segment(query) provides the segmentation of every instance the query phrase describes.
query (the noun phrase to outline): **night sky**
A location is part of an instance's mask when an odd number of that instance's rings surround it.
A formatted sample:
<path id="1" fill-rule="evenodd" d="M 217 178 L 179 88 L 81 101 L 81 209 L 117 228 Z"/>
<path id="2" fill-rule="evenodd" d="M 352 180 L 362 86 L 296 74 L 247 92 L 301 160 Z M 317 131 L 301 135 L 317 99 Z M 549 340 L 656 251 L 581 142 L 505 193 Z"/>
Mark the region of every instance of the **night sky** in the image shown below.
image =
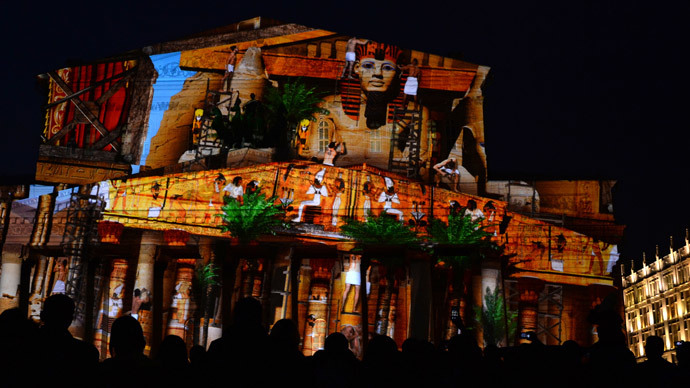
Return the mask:
<path id="1" fill-rule="evenodd" d="M 628 225 L 621 260 L 640 262 L 642 250 L 651 258 L 657 243 L 663 255 L 668 252 L 668 236 L 673 235 L 676 246 L 683 242 L 686 227 L 690 226 L 690 205 L 687 179 L 690 110 L 687 94 L 690 85 L 685 52 L 688 46 L 690 3 L 674 2 L 620 2 L 616 5 L 593 1 L 562 2 L 544 1 L 445 3 L 425 0 L 412 7 L 404 3 L 354 2 L 250 2 L 231 1 L 222 3 L 169 1 L 156 5 L 142 5 L 130 0 L 114 2 L 109 8 L 95 8 L 97 2 L 78 0 L 43 7 L 32 1 L 12 5 L 0 15 L 5 55 L 1 61 L 3 138 L 0 144 L 0 175 L 3 184 L 29 182 L 33 176 L 40 133 L 43 127 L 45 94 L 36 84 L 36 74 L 175 39 L 256 16 L 262 16 L 389 43 L 436 54 L 449 55 L 492 68 L 484 88 L 486 148 L 490 179 L 618 179 L 614 203 L 617 221 Z"/>

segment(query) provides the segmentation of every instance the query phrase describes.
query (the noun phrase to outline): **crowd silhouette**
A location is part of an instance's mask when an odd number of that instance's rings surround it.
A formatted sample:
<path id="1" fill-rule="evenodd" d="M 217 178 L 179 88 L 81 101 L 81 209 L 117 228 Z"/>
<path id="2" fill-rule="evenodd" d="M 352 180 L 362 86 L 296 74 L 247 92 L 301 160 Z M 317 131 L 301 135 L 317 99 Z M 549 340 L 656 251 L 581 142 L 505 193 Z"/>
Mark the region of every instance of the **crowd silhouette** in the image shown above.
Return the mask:
<path id="1" fill-rule="evenodd" d="M 329 335 L 322 350 L 306 358 L 299 349 L 300 335 L 297 325 L 290 319 L 278 320 L 269 332 L 261 321 L 261 304 L 254 298 L 243 298 L 236 303 L 228 333 L 211 343 L 207 351 L 197 344 L 188 351 L 185 343 L 179 336 L 167 335 L 151 358 L 144 354 L 146 342 L 141 326 L 136 319 L 128 315 L 117 318 L 112 325 L 109 348 L 111 357 L 99 362 L 99 354 L 95 346 L 74 338 L 67 329 L 73 320 L 74 303 L 68 296 L 57 294 L 46 299 L 41 316 L 41 325 L 36 324 L 17 309 L 11 309 L 0 314 L 0 386 L 141 387 L 186 387 L 204 385 L 222 387 L 268 387 L 283 386 L 316 387 L 462 387 L 477 384 L 492 387 L 603 387 L 662 386 L 690 381 L 690 344 L 676 344 L 677 366 L 663 359 L 664 344 L 660 337 L 648 336 L 645 346 L 646 361 L 638 364 L 627 346 L 621 318 L 613 311 L 595 311 L 589 321 L 597 323 L 599 341 L 589 347 L 582 347 L 570 339 L 559 346 L 545 346 L 537 340 L 514 347 L 478 346 L 474 335 L 463 333 L 438 346 L 423 339 L 407 338 L 400 350 L 391 337 L 375 335 L 368 342 L 361 361 L 349 350 L 347 337 L 338 332 Z"/>

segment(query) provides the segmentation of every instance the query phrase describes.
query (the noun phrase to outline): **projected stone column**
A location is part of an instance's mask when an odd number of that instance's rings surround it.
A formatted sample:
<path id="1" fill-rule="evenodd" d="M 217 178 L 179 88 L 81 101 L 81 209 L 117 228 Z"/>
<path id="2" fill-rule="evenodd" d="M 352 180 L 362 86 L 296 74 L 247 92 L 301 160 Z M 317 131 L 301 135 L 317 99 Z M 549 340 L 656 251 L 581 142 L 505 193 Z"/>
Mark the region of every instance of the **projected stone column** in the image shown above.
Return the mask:
<path id="1" fill-rule="evenodd" d="M 522 277 L 518 279 L 518 290 L 519 296 L 518 331 L 520 334 L 537 331 L 538 317 L 538 301 L 539 295 L 544 287 L 544 282 L 538 278 L 530 277 Z M 524 339 L 518 336 L 519 343 L 529 343 L 528 339 Z"/>
<path id="2" fill-rule="evenodd" d="M 21 250 L 21 246 L 9 246 L 5 251 L 4 246 L 9 227 L 10 216 L 13 200 L 25 198 L 28 196 L 28 186 L 21 185 L 19 186 L 0 186 L 0 252 L 2 252 L 2 261 L 0 275 L 0 314 L 7 309 L 17 307 L 18 303 L 18 289 L 20 280 L 21 268 L 21 261 L 20 256 Z"/>
<path id="3" fill-rule="evenodd" d="M 9 246 L 2 254 L 2 270 L 0 278 L 0 313 L 8 309 L 18 307 L 19 289 L 21 274 L 22 260 L 20 257 L 21 251 L 21 247 L 17 246 L 16 249 L 9 250 Z"/>
<path id="4" fill-rule="evenodd" d="M 147 341 L 146 353 L 150 350 L 152 327 L 152 294 L 154 282 L 154 265 L 157 246 L 162 244 L 162 237 L 158 232 L 150 231 L 144 231 L 142 234 L 139 255 L 132 307 L 132 314 L 140 323 Z"/>

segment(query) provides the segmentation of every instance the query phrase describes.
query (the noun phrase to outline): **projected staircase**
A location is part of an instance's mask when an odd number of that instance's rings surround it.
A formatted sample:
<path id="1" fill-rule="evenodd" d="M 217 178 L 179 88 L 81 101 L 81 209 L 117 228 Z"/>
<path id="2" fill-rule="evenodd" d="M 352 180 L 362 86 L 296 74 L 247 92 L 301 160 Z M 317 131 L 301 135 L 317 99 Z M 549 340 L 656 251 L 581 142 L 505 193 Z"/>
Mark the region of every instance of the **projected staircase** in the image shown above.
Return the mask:
<path id="1" fill-rule="evenodd" d="M 391 132 L 391 136 L 388 171 L 398 173 L 404 175 L 410 178 L 419 178 L 421 138 L 421 110 L 395 109 L 393 116 L 393 127 Z"/>

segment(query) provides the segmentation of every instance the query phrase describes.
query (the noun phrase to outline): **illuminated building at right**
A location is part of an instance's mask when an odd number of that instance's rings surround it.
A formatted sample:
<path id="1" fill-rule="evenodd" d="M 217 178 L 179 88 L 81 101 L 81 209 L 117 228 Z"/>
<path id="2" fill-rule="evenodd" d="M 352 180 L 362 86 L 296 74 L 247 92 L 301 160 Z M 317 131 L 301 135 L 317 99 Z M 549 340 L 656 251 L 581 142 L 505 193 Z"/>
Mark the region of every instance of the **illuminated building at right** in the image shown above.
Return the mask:
<path id="1" fill-rule="evenodd" d="M 690 245 L 686 231 L 685 245 L 677 250 L 673 250 L 673 243 L 671 239 L 671 248 L 669 254 L 660 257 L 657 248 L 656 259 L 651 263 L 647 263 L 643 258 L 643 268 L 635 270 L 633 266 L 628 274 L 623 269 L 622 282 L 624 292 L 625 320 L 629 347 L 638 359 L 645 357 L 644 347 L 647 337 L 654 335 L 661 337 L 664 341 L 665 350 L 664 357 L 670 361 L 675 361 L 675 351 L 676 343 L 690 339 L 690 259 Z"/>

